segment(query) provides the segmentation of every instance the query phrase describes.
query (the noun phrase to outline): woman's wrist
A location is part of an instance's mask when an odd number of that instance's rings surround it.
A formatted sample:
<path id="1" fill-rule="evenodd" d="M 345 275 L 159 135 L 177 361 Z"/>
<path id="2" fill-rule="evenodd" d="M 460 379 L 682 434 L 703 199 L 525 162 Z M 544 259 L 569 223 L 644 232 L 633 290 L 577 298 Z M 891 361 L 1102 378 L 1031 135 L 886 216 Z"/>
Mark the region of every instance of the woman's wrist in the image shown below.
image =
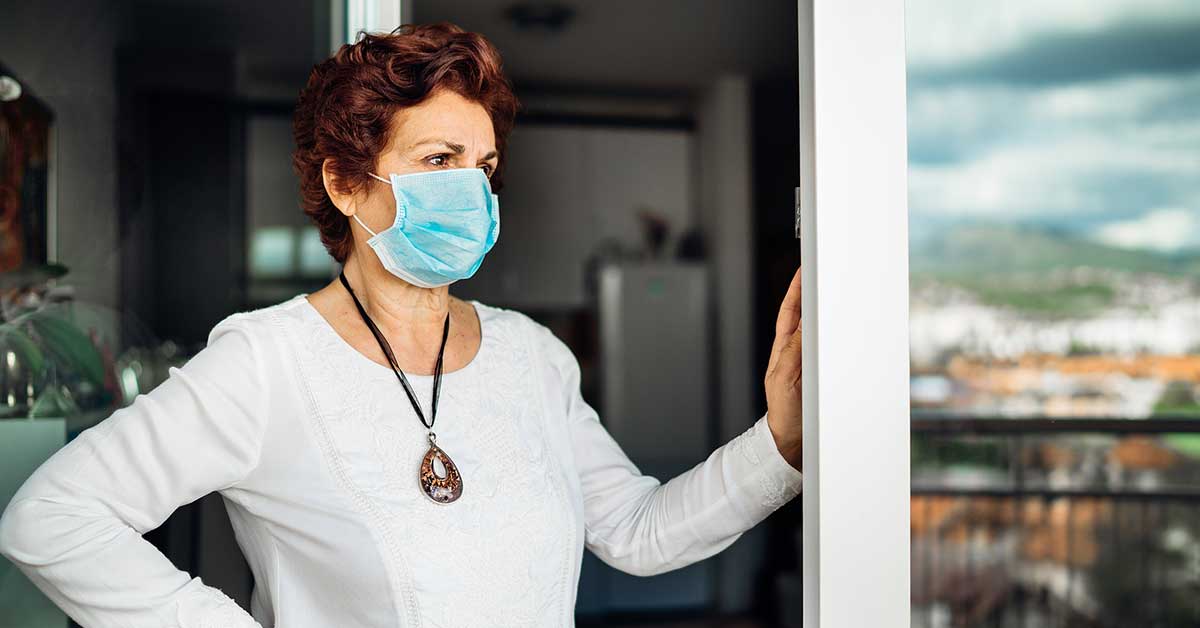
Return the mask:
<path id="1" fill-rule="evenodd" d="M 802 470 L 802 439 L 792 439 L 786 438 L 777 433 L 776 429 L 771 426 L 770 421 L 767 421 L 768 428 L 775 443 L 777 449 L 783 458 L 797 470 Z"/>

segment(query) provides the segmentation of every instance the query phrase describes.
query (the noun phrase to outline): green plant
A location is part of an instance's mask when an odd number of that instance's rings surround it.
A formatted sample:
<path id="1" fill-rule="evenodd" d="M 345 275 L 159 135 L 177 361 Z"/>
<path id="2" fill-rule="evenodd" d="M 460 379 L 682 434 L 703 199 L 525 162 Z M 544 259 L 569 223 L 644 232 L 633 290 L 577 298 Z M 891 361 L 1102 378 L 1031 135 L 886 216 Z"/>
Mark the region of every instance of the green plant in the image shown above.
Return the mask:
<path id="1" fill-rule="evenodd" d="M 81 379 L 98 388 L 102 388 L 104 383 L 104 359 L 89 337 L 53 307 L 46 307 L 23 313 L 0 325 L 0 337 L 29 367 L 33 375 L 40 378 L 50 366 L 77 374 Z"/>
<path id="2" fill-rule="evenodd" d="M 1200 404 L 1193 393 L 1191 383 L 1184 381 L 1173 381 L 1168 383 L 1162 395 L 1153 408 L 1152 416 L 1162 416 L 1167 415 L 1177 417 L 1200 418 Z M 1200 459 L 1200 434 L 1167 434 L 1162 437 L 1163 442 L 1180 452 L 1194 459 Z"/>

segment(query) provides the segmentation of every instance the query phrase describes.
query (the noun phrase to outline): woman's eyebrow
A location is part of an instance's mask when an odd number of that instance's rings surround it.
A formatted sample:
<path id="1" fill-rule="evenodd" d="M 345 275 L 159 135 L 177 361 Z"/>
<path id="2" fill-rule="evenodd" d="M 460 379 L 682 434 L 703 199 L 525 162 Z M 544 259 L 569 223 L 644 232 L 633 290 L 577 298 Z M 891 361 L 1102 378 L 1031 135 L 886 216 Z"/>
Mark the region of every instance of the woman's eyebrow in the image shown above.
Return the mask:
<path id="1" fill-rule="evenodd" d="M 439 144 L 444 146 L 457 154 L 462 154 L 465 150 L 465 146 L 442 138 L 427 138 L 414 143 L 409 147 L 412 148 L 428 144 Z M 482 160 L 487 160 L 497 156 L 497 151 L 493 150 L 483 156 Z"/>

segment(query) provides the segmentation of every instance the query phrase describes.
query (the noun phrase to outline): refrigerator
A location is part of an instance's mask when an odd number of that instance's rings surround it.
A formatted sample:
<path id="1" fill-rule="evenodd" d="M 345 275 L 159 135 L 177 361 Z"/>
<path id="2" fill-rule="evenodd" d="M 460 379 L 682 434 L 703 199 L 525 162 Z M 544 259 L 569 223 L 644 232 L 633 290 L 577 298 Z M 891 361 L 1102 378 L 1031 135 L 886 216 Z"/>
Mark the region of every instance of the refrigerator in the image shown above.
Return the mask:
<path id="1" fill-rule="evenodd" d="M 604 426 L 643 474 L 656 477 L 663 483 L 703 461 L 713 451 L 715 439 L 715 388 L 712 375 L 714 336 L 708 269 L 703 262 L 622 261 L 597 268 L 599 415 Z M 581 577 L 578 611 L 582 614 L 601 612 L 631 613 L 699 610 L 716 604 L 716 566 L 711 559 L 675 571 L 650 577 L 637 577 L 610 568 L 588 552 Z"/>

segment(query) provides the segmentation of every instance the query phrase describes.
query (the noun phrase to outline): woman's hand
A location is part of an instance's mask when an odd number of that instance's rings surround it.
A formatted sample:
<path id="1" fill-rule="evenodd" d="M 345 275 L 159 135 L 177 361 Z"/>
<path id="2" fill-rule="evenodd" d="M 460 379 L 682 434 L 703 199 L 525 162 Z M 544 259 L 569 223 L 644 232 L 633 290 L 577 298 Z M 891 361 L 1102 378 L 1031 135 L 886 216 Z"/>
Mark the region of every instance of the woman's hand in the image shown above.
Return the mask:
<path id="1" fill-rule="evenodd" d="M 801 377 L 802 367 L 801 346 L 801 270 L 798 266 L 780 308 L 777 319 L 775 337 L 764 382 L 768 408 L 767 421 L 780 453 L 797 469 L 801 469 L 802 420 Z"/>

